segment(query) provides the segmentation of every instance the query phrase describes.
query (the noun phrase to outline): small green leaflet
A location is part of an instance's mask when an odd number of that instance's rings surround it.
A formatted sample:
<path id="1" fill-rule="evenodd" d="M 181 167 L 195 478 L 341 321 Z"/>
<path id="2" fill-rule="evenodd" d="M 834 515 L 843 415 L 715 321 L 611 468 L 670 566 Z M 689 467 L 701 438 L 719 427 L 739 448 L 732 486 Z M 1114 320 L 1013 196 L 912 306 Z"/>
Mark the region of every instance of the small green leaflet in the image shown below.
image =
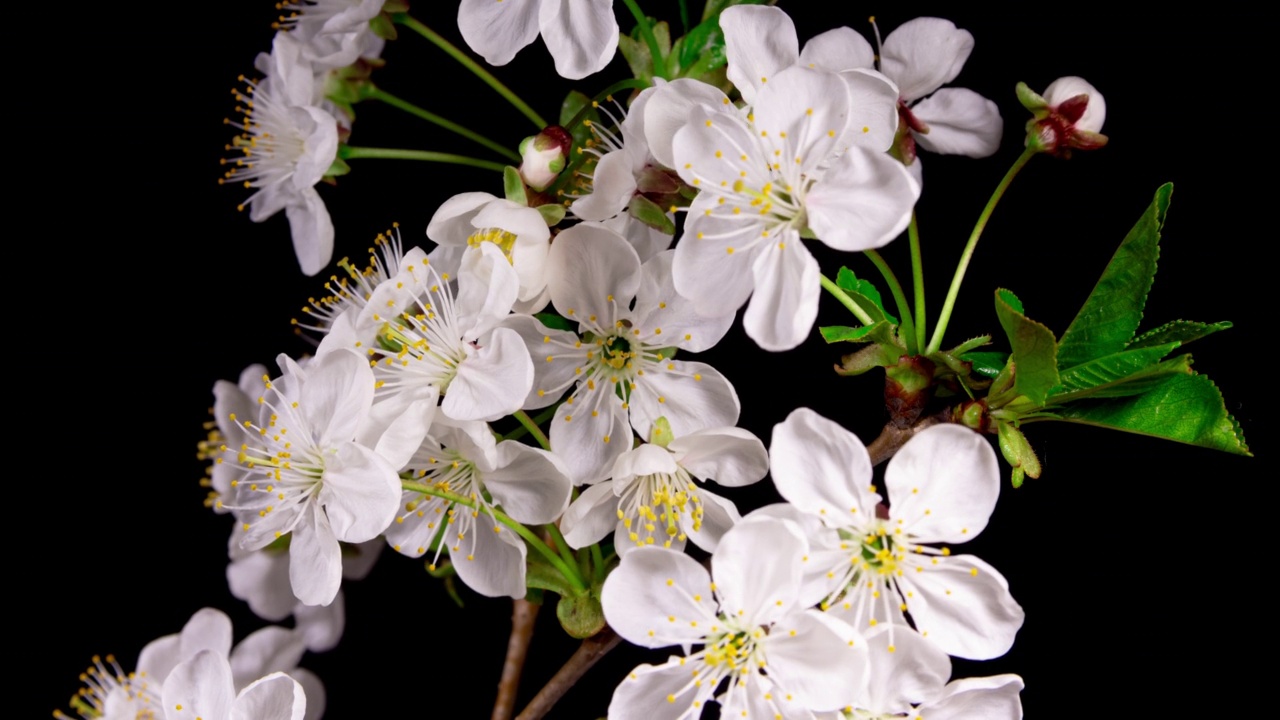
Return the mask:
<path id="1" fill-rule="evenodd" d="M 973 372 L 984 377 L 994 379 L 1001 371 L 1008 359 L 1008 353 L 992 351 L 982 351 L 965 353 L 960 356 L 961 360 L 971 363 Z"/>
<path id="2" fill-rule="evenodd" d="M 1061 367 L 1070 367 L 1123 350 L 1133 337 L 1142 318 L 1144 305 L 1156 273 L 1161 229 L 1165 221 L 1173 184 L 1165 184 L 1158 189 L 1152 202 L 1141 218 L 1124 239 L 1082 308 L 1060 340 L 1058 360 Z"/>
<path id="3" fill-rule="evenodd" d="M 869 281 L 860 279 L 848 268 L 842 266 L 837 275 L 836 284 L 843 290 L 876 321 L 886 319 L 894 325 L 898 325 L 900 320 L 886 311 L 878 289 Z"/>
<path id="4" fill-rule="evenodd" d="M 827 343 L 844 342 L 892 342 L 889 336 L 893 325 L 883 320 L 872 325 L 860 327 L 838 326 L 827 326 L 819 328 L 820 332 Z"/>
<path id="5" fill-rule="evenodd" d="M 528 201 L 525 186 L 517 168 L 510 166 L 505 166 L 503 175 L 505 199 L 523 206 L 528 206 Z"/>
<path id="6" fill-rule="evenodd" d="M 1050 390 L 1059 384 L 1057 357 L 1057 346 L 1053 333 L 1045 326 L 1024 316 L 1022 302 L 1010 290 L 998 289 L 995 294 L 995 303 L 997 316 L 1010 342 L 1012 360 L 1015 366 L 1015 392 L 1019 395 L 1024 395 L 1037 405 L 1043 404 Z"/>

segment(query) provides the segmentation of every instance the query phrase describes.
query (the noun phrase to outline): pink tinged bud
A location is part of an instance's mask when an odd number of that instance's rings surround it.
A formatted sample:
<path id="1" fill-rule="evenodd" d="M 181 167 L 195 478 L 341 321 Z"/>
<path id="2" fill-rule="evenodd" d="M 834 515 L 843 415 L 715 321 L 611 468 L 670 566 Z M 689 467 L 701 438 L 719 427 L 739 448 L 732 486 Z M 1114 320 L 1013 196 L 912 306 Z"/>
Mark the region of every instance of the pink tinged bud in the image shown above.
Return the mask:
<path id="1" fill-rule="evenodd" d="M 1105 119 L 1106 110 L 1105 101 L 1100 93 L 1081 77 L 1068 76 L 1052 82 L 1042 96 L 1032 91 L 1023 83 L 1018 84 L 1018 98 L 1034 117 L 1027 125 L 1027 146 L 1041 152 L 1067 157 L 1072 149 L 1089 150 L 1100 148 L 1107 143 L 1107 137 L 1099 132 Z"/>
<path id="2" fill-rule="evenodd" d="M 571 136 L 560 126 L 548 126 L 539 134 L 525 138 L 518 147 L 522 158 L 522 163 L 519 169 L 521 177 L 528 186 L 536 191 L 545 190 L 556 178 L 565 167 L 572 140 Z"/>
<path id="3" fill-rule="evenodd" d="M 1069 76 L 1057 79 L 1045 89 L 1044 98 L 1050 106 L 1071 123 L 1076 130 L 1099 134 L 1105 119 L 1106 107 L 1104 98 L 1094 87 L 1080 77 Z"/>

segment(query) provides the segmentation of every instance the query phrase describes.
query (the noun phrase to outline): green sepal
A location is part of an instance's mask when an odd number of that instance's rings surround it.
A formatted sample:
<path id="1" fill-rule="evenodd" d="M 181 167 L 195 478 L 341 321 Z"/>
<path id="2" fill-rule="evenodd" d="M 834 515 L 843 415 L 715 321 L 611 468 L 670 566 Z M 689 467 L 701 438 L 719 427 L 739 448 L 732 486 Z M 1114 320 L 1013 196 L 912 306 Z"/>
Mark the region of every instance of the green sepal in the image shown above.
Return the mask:
<path id="1" fill-rule="evenodd" d="M 324 174 L 325 178 L 339 177 L 348 174 L 351 170 L 350 165 L 340 158 L 336 158 Z"/>
<path id="2" fill-rule="evenodd" d="M 1140 395 L 1118 399 L 1072 403 L 1047 414 L 1059 420 L 1111 428 L 1241 455 L 1251 455 L 1238 422 L 1227 412 L 1221 393 L 1205 374 L 1173 375 Z"/>
<path id="3" fill-rule="evenodd" d="M 978 348 L 990 344 L 992 340 L 991 335 L 982 335 L 970 339 L 947 351 L 951 355 L 959 357 Z"/>
<path id="4" fill-rule="evenodd" d="M 1036 454 L 1021 431 L 1008 422 L 999 422 L 997 429 L 999 446 L 1006 461 L 1016 470 L 1021 470 L 1027 477 L 1038 478 L 1041 473 L 1041 465 Z"/>
<path id="5" fill-rule="evenodd" d="M 547 327 L 552 329 L 575 332 L 574 324 L 567 319 L 557 314 L 548 312 L 536 313 L 533 317 Z"/>
<path id="6" fill-rule="evenodd" d="M 628 63 L 634 78 L 651 84 L 653 76 L 652 69 L 651 54 L 646 43 L 635 39 L 626 34 L 620 34 L 618 40 L 618 49 Z"/>
<path id="7" fill-rule="evenodd" d="M 1057 345 L 1053 334 L 1046 326 L 1025 317 L 1021 301 L 1008 289 L 998 289 L 995 294 L 996 313 L 1009 340 L 1012 351 L 1011 360 L 1014 366 L 1014 390 L 1019 395 L 1024 395 L 1036 404 L 1043 404 L 1050 391 L 1059 384 L 1057 357 Z"/>
<path id="8" fill-rule="evenodd" d="M 1128 348 L 1133 349 L 1155 346 L 1171 342 L 1175 342 L 1185 345 L 1193 341 L 1222 330 L 1230 329 L 1234 325 L 1228 321 L 1213 323 L 1205 323 L 1179 320 L 1171 322 L 1142 334 L 1129 343 Z"/>
<path id="9" fill-rule="evenodd" d="M 551 591 L 563 597 L 572 596 L 575 592 L 572 586 L 556 568 L 539 558 L 535 558 L 535 554 L 530 553 L 528 565 L 526 572 L 526 586 L 530 588 Z"/>
<path id="10" fill-rule="evenodd" d="M 959 356 L 961 360 L 970 363 L 972 372 L 991 379 L 995 379 L 1007 363 L 1008 354 L 996 351 L 967 352 Z"/>
<path id="11" fill-rule="evenodd" d="M 836 284 L 847 294 L 875 320 L 888 319 L 893 325 L 898 325 L 900 321 L 886 310 L 878 290 L 870 281 L 857 278 L 853 271 L 843 265 L 837 273 Z"/>
<path id="12" fill-rule="evenodd" d="M 637 220 L 654 229 L 669 235 L 674 235 L 675 231 L 674 223 L 665 210 L 649 199 L 641 195 L 634 195 L 628 206 L 628 213 Z"/>
<path id="13" fill-rule="evenodd" d="M 593 587 L 590 593 L 582 595 L 562 594 L 556 608 L 556 615 L 565 631 L 573 638 L 584 639 L 596 634 L 605 627 L 605 620 L 599 597 L 599 590 Z"/>
<path id="14" fill-rule="evenodd" d="M 504 195 L 507 200 L 522 206 L 528 206 L 528 198 L 524 182 L 517 168 L 510 166 L 506 166 L 503 171 L 503 175 Z"/>
<path id="15" fill-rule="evenodd" d="M 659 348 L 656 352 L 658 356 L 665 360 L 670 360 L 676 357 L 679 348 L 674 346 Z"/>
<path id="16" fill-rule="evenodd" d="M 872 342 L 893 344 L 892 333 L 893 325 L 887 321 L 882 320 L 872 325 L 859 327 L 839 326 L 825 326 L 818 329 L 827 343 L 846 342 Z"/>
<path id="17" fill-rule="evenodd" d="M 397 39 L 397 31 L 394 23 L 388 13 L 384 12 L 371 19 L 369 23 L 372 31 L 376 36 L 386 40 L 393 40 Z"/>
<path id="18" fill-rule="evenodd" d="M 1145 302 L 1156 272 L 1159 249 L 1160 232 L 1165 220 L 1172 190 L 1172 184 L 1165 184 L 1158 189 L 1152 202 L 1122 242 L 1080 311 L 1062 336 L 1059 346 L 1059 365 L 1069 367 L 1124 350 L 1133 337 L 1142 319 Z"/>
<path id="19" fill-rule="evenodd" d="M 1048 103 L 1043 97 L 1034 91 L 1024 82 L 1018 82 L 1015 88 L 1016 96 L 1021 104 L 1027 109 L 1032 112 L 1037 119 L 1043 118 L 1047 113 Z"/>
<path id="20" fill-rule="evenodd" d="M 1160 361 L 1180 345 L 1176 342 L 1149 347 L 1134 349 L 1112 354 L 1065 370 L 1060 373 L 1061 384 L 1052 390 L 1048 400 L 1050 404 L 1089 397 L 1117 397 L 1139 394 L 1152 385 L 1151 380 L 1159 380 L 1169 375 L 1190 373 L 1190 355 L 1183 355 L 1167 362 Z"/>
<path id="21" fill-rule="evenodd" d="M 877 367 L 888 367 L 895 366 L 901 357 L 906 354 L 906 350 L 898 344 L 890 332 L 889 341 L 878 341 L 854 353 L 843 357 L 841 364 L 835 366 L 835 373 L 846 376 L 859 375 Z"/>
<path id="22" fill-rule="evenodd" d="M 292 532 L 283 535 L 275 539 L 261 550 L 265 552 L 277 553 L 286 551 L 290 548 Z"/>
<path id="23" fill-rule="evenodd" d="M 424 566 L 426 570 L 433 578 L 442 579 L 454 576 L 457 574 L 456 568 L 452 562 L 445 560 L 441 566 L 435 566 L 429 560 L 424 562 Z"/>
<path id="24" fill-rule="evenodd" d="M 392 14 L 397 13 L 404 13 L 408 12 L 410 8 L 408 0 L 386 0 L 382 9 L 383 12 Z"/>
<path id="25" fill-rule="evenodd" d="M 649 442 L 650 444 L 665 448 L 674 438 L 669 422 L 663 415 L 653 422 Z"/>
<path id="26" fill-rule="evenodd" d="M 1021 468 L 1013 468 L 1011 475 L 1011 484 L 1014 489 L 1020 488 L 1025 480 L 1025 471 Z"/>
<path id="27" fill-rule="evenodd" d="M 593 100 L 582 92 L 575 90 L 568 93 L 562 103 L 560 111 L 559 124 L 563 127 L 570 128 L 570 124 L 580 111 L 586 110 L 581 120 L 597 123 L 601 120 L 600 114 L 592 105 Z M 571 128 L 574 147 L 581 148 L 593 136 L 588 123 L 581 121 Z M 522 155 L 525 149 L 521 148 Z"/>
<path id="28" fill-rule="evenodd" d="M 563 205 L 556 203 L 548 203 L 550 204 L 539 205 L 536 209 L 549 227 L 553 227 L 559 224 L 564 218 L 566 213 L 566 209 Z"/>
<path id="29" fill-rule="evenodd" d="M 767 2 L 771 4 L 770 0 L 708 0 L 704 6 L 703 21 L 714 17 L 718 18 L 719 14 L 726 8 L 737 5 L 750 4 L 766 4 Z"/>

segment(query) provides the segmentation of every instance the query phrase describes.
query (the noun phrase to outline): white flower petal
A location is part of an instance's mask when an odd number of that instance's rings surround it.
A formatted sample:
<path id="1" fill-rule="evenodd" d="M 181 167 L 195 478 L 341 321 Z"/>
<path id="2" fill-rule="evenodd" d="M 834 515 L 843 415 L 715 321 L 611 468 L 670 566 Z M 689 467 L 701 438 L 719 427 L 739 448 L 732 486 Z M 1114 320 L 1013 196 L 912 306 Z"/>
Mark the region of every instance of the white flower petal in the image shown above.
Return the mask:
<path id="1" fill-rule="evenodd" d="M 345 596 L 340 590 L 332 603 L 326 606 L 317 606 L 299 605 L 295 610 L 296 631 L 300 634 L 306 649 L 312 652 L 326 652 L 336 647 L 341 639 L 345 629 Z M 292 672 L 293 666 L 288 667 L 268 668 Z M 380 541 L 377 547 L 381 548 Z"/>
<path id="2" fill-rule="evenodd" d="M 445 394 L 441 409 L 445 415 L 455 420 L 477 420 L 492 421 L 513 413 L 523 405 L 533 385 L 535 372 L 526 344 L 517 332 L 505 327 L 493 329 L 481 348 L 458 365 L 456 373 Z"/>
<path id="3" fill-rule="evenodd" d="M 294 432 L 309 430 L 311 435 L 308 439 L 323 448 L 354 438 L 359 424 L 372 405 L 375 381 L 367 360 L 350 350 L 335 350 L 315 359 L 308 364 L 306 377 L 301 384 L 298 409 L 309 427 L 305 430 L 298 428 Z"/>
<path id="4" fill-rule="evenodd" d="M 881 70 L 898 84 L 903 98 L 909 102 L 926 96 L 957 77 L 974 46 L 973 36 L 967 31 L 959 29 L 950 21 L 938 18 L 922 17 L 904 23 L 888 35 L 884 42 L 881 53 Z"/>
<path id="5" fill-rule="evenodd" d="M 889 623 L 878 625 L 865 635 L 870 652 L 865 672 L 860 675 L 864 685 L 858 689 L 859 706 L 874 713 L 888 715 L 911 712 L 912 706 L 934 697 L 941 691 L 951 674 L 951 663 L 949 657 L 933 643 L 910 629 Z"/>
<path id="6" fill-rule="evenodd" d="M 564 513 L 560 527 L 567 543 L 575 549 L 589 546 L 603 540 L 614 527 L 617 521 L 618 498 L 614 492 L 614 482 L 610 479 L 597 484 L 586 487 Z"/>
<path id="7" fill-rule="evenodd" d="M 464 252 L 459 272 L 456 297 L 453 310 L 457 329 L 462 330 L 462 340 L 473 342 L 507 316 L 519 294 L 519 277 L 509 260 L 498 246 L 489 242 L 481 242 L 478 247 L 470 248 Z"/>
<path id="8" fill-rule="evenodd" d="M 288 570 L 288 554 L 283 552 L 257 551 L 242 559 L 236 559 L 229 563 L 226 572 L 229 588 L 234 597 L 246 601 L 256 616 L 271 622 L 278 622 L 290 616 L 297 602 L 291 589 Z M 232 535 L 237 545 L 240 536 Z M 144 667 L 140 661 L 139 670 Z"/>
<path id="9" fill-rule="evenodd" d="M 492 65 L 498 66 L 507 64 L 519 50 L 532 43 L 539 33 L 538 20 L 539 6 L 543 0 L 506 0 L 500 3 L 489 0 L 462 0 L 458 13 L 459 29 L 468 46 Z"/>
<path id="10" fill-rule="evenodd" d="M 152 682 L 162 684 L 174 667 L 185 659 L 181 652 L 181 636 L 176 633 L 153 640 L 145 646 L 140 654 L 136 667 L 138 674 L 144 674 Z M 291 592 L 288 599 L 293 602 Z"/>
<path id="11" fill-rule="evenodd" d="M 778 8 L 753 5 L 739 5 L 724 9 L 720 17 L 720 25 L 724 34 L 728 78 L 739 91 L 748 104 L 754 104 L 757 93 L 771 81 L 777 73 L 794 65 L 799 57 L 799 44 L 794 24 L 789 16 Z"/>
<path id="12" fill-rule="evenodd" d="M 774 482 L 781 495 L 804 512 L 821 515 L 829 526 L 844 526 L 856 522 L 872 522 L 880 497 L 871 486 L 873 478 L 871 461 L 865 447 L 857 437 L 842 427 L 807 408 L 801 408 L 792 412 L 784 422 L 775 426 L 770 448 L 771 469 Z"/>
<path id="13" fill-rule="evenodd" d="M 710 480 L 726 487 L 739 487 L 757 482 L 769 472 L 769 456 L 763 444 L 753 433 L 733 426 L 702 430 L 678 437 L 667 446 L 675 455 L 678 463 L 699 480 Z"/>
<path id="14" fill-rule="evenodd" d="M 475 519 L 475 523 L 471 533 L 461 540 L 448 537 L 450 558 L 461 580 L 474 591 L 489 597 L 503 597 L 522 598 L 526 595 L 525 576 L 526 545 L 511 529 L 497 524 L 487 513 L 481 511 Z M 467 509 L 458 507 L 458 512 L 471 512 Z"/>
<path id="15" fill-rule="evenodd" d="M 615 691 L 608 709 L 608 717 L 612 720 L 678 720 L 682 718 L 698 717 L 715 689 L 711 683 L 694 684 L 689 668 L 682 662 L 682 658 L 672 657 L 666 664 L 657 666 L 645 664 L 636 667 L 619 685 Z"/>
<path id="16" fill-rule="evenodd" d="M 439 245 L 465 247 L 469 236 L 477 228 L 471 221 L 485 206 L 499 199 L 489 193 L 479 192 L 467 192 L 453 196 L 440 205 L 430 219 L 426 232 L 427 237 Z M 457 268 L 445 264 L 440 268 L 441 272 L 456 272 Z M 486 6 L 496 4 L 488 0 L 481 0 Z M 463 9 L 469 3 L 464 2 Z"/>
<path id="17" fill-rule="evenodd" d="M 715 345 L 726 334 L 734 319 L 734 313 L 730 312 L 717 316 L 706 316 L 698 312 L 691 301 L 677 293 L 674 284 L 672 269 L 675 251 L 659 252 L 642 265 L 642 281 L 636 295 L 633 320 L 635 327 L 648 342 L 672 345 L 693 352 L 702 352 Z M 665 339 L 648 338 L 658 328 Z"/>
<path id="18" fill-rule="evenodd" d="M 586 362 L 586 350 L 575 333 L 549 328 L 530 315 L 513 315 L 504 320 L 502 326 L 517 331 L 534 361 L 533 366 L 534 376 L 531 388 L 522 405 L 524 409 L 536 409 L 550 405 L 560 398 L 563 393 L 579 376 L 575 371 Z"/>
<path id="19" fill-rule="evenodd" d="M 232 648 L 232 624 L 230 618 L 222 611 L 211 608 L 203 608 L 195 613 L 185 625 L 180 634 L 180 657 L 185 660 L 193 657 L 202 650 L 210 650 L 225 658 Z"/>
<path id="20" fill-rule="evenodd" d="M 286 674 L 276 673 L 259 680 L 246 687 L 235 700 L 230 720 L 303 720 L 306 709 L 306 698 L 300 684 Z M 206 715 L 198 717 L 210 717 Z"/>
<path id="21" fill-rule="evenodd" d="M 697 494 L 702 502 L 703 514 L 700 525 L 696 528 L 689 523 L 683 528 L 689 539 L 700 548 L 708 552 L 713 552 L 718 548 L 720 538 L 742 519 L 736 507 L 731 501 L 705 489 L 698 489 Z M 678 538 L 673 538 L 673 548 Z"/>
<path id="22" fill-rule="evenodd" d="M 706 570 L 696 561 L 684 554 L 656 547 L 639 547 L 627 553 L 616 570 L 609 574 L 601 592 L 601 604 L 607 621 L 616 632 L 631 643 L 650 648 L 701 642 L 709 630 L 709 622 L 716 618 L 716 607 L 711 587 L 711 579 Z"/>
<path id="23" fill-rule="evenodd" d="M 622 213 L 601 223 L 604 227 L 617 233 L 626 239 L 636 251 L 642 262 L 647 261 L 659 253 L 669 248 L 674 240 L 674 237 L 637 220 L 628 213 Z"/>
<path id="24" fill-rule="evenodd" d="M 1017 632 L 1023 624 L 1024 612 L 1010 594 L 1006 580 L 999 572 L 974 555 L 930 558 L 921 571 L 907 571 L 897 578 L 902 591 L 915 594 L 907 599 L 908 610 L 916 628 L 948 654 L 966 659 L 985 660 L 1001 656 L 1011 648 Z"/>
<path id="25" fill-rule="evenodd" d="M 323 270 L 329 263 L 332 257 L 334 242 L 334 230 L 330 216 L 324 203 L 314 188 L 307 188 L 300 193 L 300 201 L 284 205 L 290 226 L 292 243 L 301 269 L 305 275 L 314 276 Z"/>
<path id="26" fill-rule="evenodd" d="M 543 40 L 554 59 L 557 73 L 567 79 L 580 79 L 603 69 L 612 58 L 618 44 L 619 28 L 613 12 L 613 0 L 542 0 L 539 16 L 539 23 Z"/>
<path id="27" fill-rule="evenodd" d="M 204 650 L 174 668 L 165 680 L 161 694 L 163 707 L 168 718 L 189 717 L 197 716 L 211 720 L 222 720 L 230 717 L 234 698 L 234 690 L 231 670 L 226 658 L 213 651 Z M 178 715 L 177 707 L 182 707 L 182 715 Z"/>
<path id="28" fill-rule="evenodd" d="M 319 496 L 335 538 L 347 542 L 365 542 L 379 535 L 393 521 L 401 493 L 400 480 L 395 470 L 373 451 L 353 443 L 340 445 L 337 455 L 326 465 Z"/>
<path id="29" fill-rule="evenodd" d="M 806 43 L 799 55 L 799 63 L 804 66 L 834 72 L 838 72 L 858 68 L 874 68 L 875 52 L 868 41 L 858 32 L 848 27 L 839 27 L 815 36 Z"/>
<path id="30" fill-rule="evenodd" d="M 848 128 L 842 142 L 880 152 L 888 151 L 893 142 L 899 125 L 899 114 L 897 105 L 899 94 L 898 88 L 890 79 L 878 72 L 868 69 L 853 69 L 840 73 L 850 94 L 850 111 Z"/>
<path id="31" fill-rule="evenodd" d="M 583 220 L 602 221 L 610 218 L 625 210 L 628 204 L 637 191 L 636 181 L 628 153 L 622 149 L 604 154 L 596 164 L 592 177 L 592 192 L 574 200 L 570 208 L 572 213 Z"/>
<path id="32" fill-rule="evenodd" d="M 941 694 L 919 708 L 921 716 L 933 720 L 969 720 L 975 718 L 986 720 L 1022 720 L 1023 714 L 1019 694 L 1024 684 L 1018 675 L 1007 674 L 995 676 L 958 679 L 946 685 Z"/>
<path id="33" fill-rule="evenodd" d="M 630 398 L 630 423 L 642 439 L 650 437 L 653 424 L 660 417 L 666 417 L 675 436 L 680 437 L 708 427 L 722 427 L 736 425 L 741 405 L 732 384 L 718 371 L 704 363 L 673 360 L 651 369 L 637 379 Z"/>
<path id="34" fill-rule="evenodd" d="M 318 676 L 304 668 L 295 668 L 288 674 L 302 687 L 306 702 L 306 709 L 303 720 L 322 720 L 327 700 L 324 686 Z"/>
<path id="35" fill-rule="evenodd" d="M 483 481 L 495 500 L 510 517 L 520 522 L 531 525 L 549 523 L 561 516 L 568 506 L 572 485 L 566 469 L 558 457 L 549 452 L 527 446 L 515 441 L 505 441 L 497 444 L 497 469 L 483 473 Z"/>
<path id="36" fill-rule="evenodd" d="M 915 140 L 923 149 L 940 154 L 957 154 L 975 158 L 989 157 L 999 149 L 1003 128 L 1003 121 L 995 103 L 973 91 L 963 88 L 943 88 L 916 104 L 911 110 L 915 117 L 930 128 L 926 134 L 915 133 Z"/>
<path id="37" fill-rule="evenodd" d="M 665 448 L 648 443 L 643 444 L 621 455 L 614 464 L 611 473 L 618 494 L 622 495 L 629 485 L 636 477 L 661 473 L 674 475 L 678 470 L 677 461 L 669 451 Z"/>
<path id="38" fill-rule="evenodd" d="M 974 537 L 985 528 L 998 500 L 1000 485 L 999 463 L 989 442 L 982 436 L 960 425 L 942 424 L 927 429 L 913 436 L 890 461 L 885 474 L 885 483 L 889 499 L 891 519 L 905 521 L 904 528 L 919 543 L 962 543 Z"/>
<path id="39" fill-rule="evenodd" d="M 323 605 L 332 602 L 341 584 L 341 553 L 339 543 L 317 503 L 309 502 L 302 512 L 307 513 L 294 529 L 291 536 L 289 576 L 293 593 L 301 603 L 311 605 Z"/>
<path id="40" fill-rule="evenodd" d="M 882 247 L 902 233 L 909 223 L 913 207 L 920 194 L 920 187 L 901 163 L 884 154 L 855 146 L 847 150 L 808 193 L 805 200 L 810 227 L 823 243 L 838 250 L 860 251 Z"/>
<path id="41" fill-rule="evenodd" d="M 566 403 L 557 408 L 549 433 L 552 449 L 564 462 L 575 485 L 594 482 L 605 477 L 618 456 L 630 448 L 632 435 L 628 422 L 628 412 L 624 410 L 611 385 L 607 387 L 599 386 L 593 391 L 579 392 L 573 404 Z"/>
<path id="42" fill-rule="evenodd" d="M 740 521 L 722 537 L 712 558 L 712 571 L 723 612 L 740 617 L 744 626 L 766 625 L 800 609 L 796 601 L 799 596 L 803 571 L 802 560 L 808 549 L 807 543 L 790 523 L 766 517 Z"/>
<path id="43" fill-rule="evenodd" d="M 1074 125 L 1075 129 L 1093 132 L 1100 132 L 1105 120 L 1106 110 L 1105 100 L 1100 92 L 1084 79 L 1076 76 L 1067 76 L 1056 80 L 1048 86 L 1043 94 L 1044 99 L 1055 108 L 1060 104 L 1078 95 L 1088 95 L 1088 102 L 1084 114 Z"/>
<path id="44" fill-rule="evenodd" d="M 767 642 L 768 671 L 780 688 L 794 695 L 799 703 L 812 710 L 819 711 L 835 710 L 849 705 L 853 699 L 849 681 L 862 663 L 859 657 L 861 650 L 854 630 L 834 618 L 816 610 L 796 611 L 776 622 Z"/>
<path id="45" fill-rule="evenodd" d="M 236 687 L 244 687 L 267 674 L 275 672 L 287 672 L 295 669 L 307 649 L 300 632 L 276 626 L 269 626 L 255 631 L 239 643 L 230 654 L 229 662 Z"/>
<path id="46" fill-rule="evenodd" d="M 673 146 L 675 134 L 690 120 L 690 111 L 695 107 L 700 107 L 711 113 L 734 113 L 736 109 L 720 89 L 701 81 L 689 79 L 677 79 L 668 83 L 658 86 L 644 107 L 644 132 L 649 151 L 660 164 L 669 168 L 676 168 Z"/>
<path id="47" fill-rule="evenodd" d="M 554 306 L 562 315 L 575 322 L 591 324 L 590 316 L 597 316 L 596 327 L 603 325 L 610 328 L 621 307 L 624 313 L 639 285 L 641 264 L 636 252 L 624 238 L 601 226 L 580 224 L 562 232 L 556 238 L 550 253 L 548 286 Z"/>
<path id="48" fill-rule="evenodd" d="M 691 300 L 698 313 L 710 317 L 720 317 L 733 314 L 746 302 L 755 287 L 751 267 L 758 252 L 751 249 L 751 243 L 760 237 L 762 224 L 740 222 L 736 218 L 704 214 L 716 202 L 709 193 L 702 193 L 693 201 L 681 240 L 676 247 L 672 267 L 673 284 L 680 295 Z"/>
<path id="49" fill-rule="evenodd" d="M 851 105 L 848 84 L 837 74 L 801 67 L 792 67 L 778 73 L 771 83 L 760 89 L 756 104 L 752 106 L 753 122 L 760 146 L 766 150 L 765 157 L 774 160 L 774 150 L 779 151 L 777 162 L 786 163 L 811 176 L 818 169 L 825 166 L 836 153 L 849 125 Z M 893 108 L 892 101 L 881 101 L 883 108 Z"/>
<path id="50" fill-rule="evenodd" d="M 818 263 L 800 240 L 798 232 L 786 231 L 780 235 L 779 240 L 764 246 L 755 259 L 752 266 L 755 290 L 743 318 L 743 325 L 748 335 L 763 349 L 771 351 L 789 350 L 800 345 L 808 335 L 816 319 L 821 289 Z"/>

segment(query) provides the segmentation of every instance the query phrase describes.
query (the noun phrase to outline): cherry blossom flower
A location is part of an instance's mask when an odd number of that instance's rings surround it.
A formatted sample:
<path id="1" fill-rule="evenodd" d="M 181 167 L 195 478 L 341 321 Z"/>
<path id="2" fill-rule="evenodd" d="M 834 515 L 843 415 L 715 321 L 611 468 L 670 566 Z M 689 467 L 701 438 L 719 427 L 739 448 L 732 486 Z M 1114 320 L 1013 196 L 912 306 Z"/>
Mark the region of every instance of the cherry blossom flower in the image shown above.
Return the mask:
<path id="1" fill-rule="evenodd" d="M 713 346 L 727 331 L 733 316 L 701 317 L 670 283 L 672 252 L 661 253 L 642 265 L 634 249 L 618 234 L 599 226 L 579 225 L 558 234 L 550 252 L 548 285 L 553 303 L 561 315 L 578 324 L 581 334 L 549 328 L 530 316 L 513 316 L 503 324 L 517 331 L 535 360 L 533 389 L 524 402 L 524 409 L 545 408 L 573 387 L 570 397 L 557 409 L 549 432 L 552 449 L 566 462 L 576 485 L 602 479 L 617 458 L 631 446 L 631 429 L 648 438 L 654 421 L 665 415 L 676 437 L 707 427 L 732 426 L 737 420 L 740 404 L 730 383 L 708 364 L 673 360 L 669 347 L 698 352 Z"/>
<path id="2" fill-rule="evenodd" d="M 369 22 L 380 13 L 386 0 L 294 0 L 280 4 L 281 11 L 289 14 L 280 16 L 279 26 L 300 42 L 307 58 L 318 68 L 325 70 L 344 67 L 353 63 L 361 57 L 377 57 L 384 42 L 372 32 Z"/>
<path id="3" fill-rule="evenodd" d="M 640 547 L 627 554 L 604 584 L 601 600 L 607 622 L 627 641 L 650 649 L 680 644 L 686 648 L 686 657 L 673 657 L 662 665 L 640 665 L 616 688 L 608 713 L 610 720 L 698 718 L 721 684 L 727 685 L 717 697 L 724 717 L 810 717 L 809 712 L 831 711 L 848 706 L 849 680 L 861 666 L 856 646 L 861 643 L 850 627 L 811 607 L 812 599 L 802 593 L 803 565 L 809 546 L 790 523 L 762 518 L 743 520 L 724 535 L 712 557 L 710 573 L 689 556 L 659 547 Z"/>
<path id="4" fill-rule="evenodd" d="M 500 3 L 489 0 L 462 0 L 458 13 L 459 29 L 468 46 L 492 65 L 505 65 L 522 49 L 540 35 L 554 59 L 557 73 L 567 79 L 580 79 L 603 69 L 612 58 L 617 46 L 619 30 L 613 11 L 613 0 L 506 0 Z"/>
<path id="5" fill-rule="evenodd" d="M 236 694 L 232 669 L 227 659 L 213 651 L 205 650 L 177 666 L 165 681 L 162 692 L 162 702 L 165 720 L 304 720 L 308 701 L 301 685 L 287 674 L 276 672 L 255 681 Z"/>
<path id="6" fill-rule="evenodd" d="M 1072 149 L 1093 150 L 1105 146 L 1109 139 L 1100 132 L 1106 116 L 1106 105 L 1103 96 L 1090 84 L 1080 77 L 1068 76 L 1056 80 L 1047 87 L 1043 96 L 1037 94 L 1022 83 L 1017 84 L 1019 101 L 1032 112 L 1034 117 L 1027 124 L 1026 146 L 1040 151 L 1066 157 Z"/>
<path id="7" fill-rule="evenodd" d="M 882 519 L 875 512 L 881 498 L 875 491 L 869 455 L 857 436 L 806 408 L 800 408 L 775 428 L 770 451 L 772 475 L 778 490 L 798 515 L 812 548 L 805 579 L 825 592 L 824 607 L 861 630 L 887 621 L 906 629 L 905 613 L 909 613 L 915 629 L 948 654 L 969 659 L 990 659 L 1008 652 L 1025 614 L 1009 593 L 1007 582 L 994 568 L 973 555 L 952 555 L 949 547 L 937 548 L 924 543 L 959 543 L 978 535 L 988 522 L 999 494 L 999 471 L 995 454 L 984 438 L 959 425 L 938 425 L 917 433 L 890 461 L 884 475 L 889 497 L 888 518 Z"/>

